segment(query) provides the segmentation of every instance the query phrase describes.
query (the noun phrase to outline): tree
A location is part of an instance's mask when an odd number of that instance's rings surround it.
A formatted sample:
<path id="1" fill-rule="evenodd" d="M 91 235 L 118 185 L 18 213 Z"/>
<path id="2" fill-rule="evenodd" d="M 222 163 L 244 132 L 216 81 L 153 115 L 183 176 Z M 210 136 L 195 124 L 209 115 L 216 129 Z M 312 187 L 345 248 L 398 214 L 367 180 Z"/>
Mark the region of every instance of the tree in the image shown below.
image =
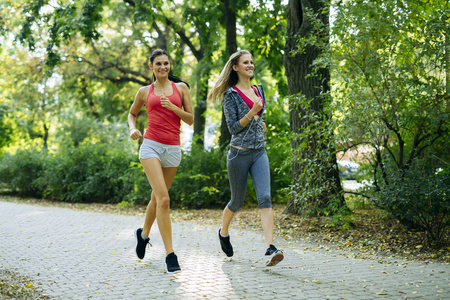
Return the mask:
<path id="1" fill-rule="evenodd" d="M 288 92 L 291 96 L 290 101 L 290 124 L 292 132 L 291 146 L 293 151 L 292 166 L 292 189 L 286 212 L 290 213 L 316 215 L 335 212 L 345 204 L 336 164 L 333 129 L 330 122 L 331 113 L 329 109 L 330 99 L 329 89 L 330 75 L 328 66 L 319 63 L 322 55 L 327 49 L 329 42 L 329 1 L 296 1 L 290 0 L 288 6 L 288 18 L 284 62 L 285 70 L 288 81 Z"/>
<path id="2" fill-rule="evenodd" d="M 424 219 L 433 223 L 435 219 L 448 220 L 449 209 L 447 192 L 444 188 L 449 173 L 448 168 L 450 97 L 448 93 L 448 63 L 449 49 L 447 40 L 450 5 L 448 1 L 434 1 L 432 6 L 425 2 L 384 0 L 375 2 L 357 1 L 338 3 L 335 25 L 334 63 L 339 84 L 335 85 L 336 97 L 340 102 L 341 125 L 339 131 L 342 150 L 366 148 L 366 160 L 372 167 L 372 185 L 368 195 L 380 206 L 386 209 L 409 227 L 425 227 L 414 218 Z M 429 234 L 439 236 L 433 229 Z M 414 185 L 414 195 L 410 195 Z"/>
<path id="3" fill-rule="evenodd" d="M 218 9 L 219 3 L 201 0 L 195 0 L 180 4 L 158 1 L 135 1 L 131 0 L 115 1 L 100 1 L 86 0 L 82 2 L 59 3 L 52 7 L 45 1 L 33 1 L 23 6 L 23 13 L 26 17 L 21 25 L 22 29 L 17 35 L 18 40 L 27 44 L 32 51 L 35 47 L 36 41 L 34 29 L 37 25 L 48 37 L 49 41 L 47 45 L 47 64 L 54 67 L 59 64 L 62 58 L 61 47 L 76 39 L 79 34 L 98 56 L 102 56 L 94 42 L 99 40 L 104 32 L 102 26 L 105 22 L 105 18 L 114 23 L 117 16 L 119 20 L 125 14 L 133 11 L 134 17 L 131 21 L 134 25 L 144 27 L 149 26 L 158 33 L 158 46 L 165 46 L 179 52 L 179 46 L 188 46 L 197 61 L 195 98 L 196 104 L 194 111 L 195 119 L 194 134 L 199 145 L 203 145 L 203 140 L 205 124 L 206 100 L 208 89 L 207 81 L 209 77 L 211 65 L 211 58 L 218 36 L 216 31 L 222 12 Z M 116 83 L 129 82 L 135 82 L 141 84 L 148 84 L 150 78 L 143 72 L 133 69 L 119 61 L 117 63 L 101 60 L 96 63 L 86 59 L 93 69 L 97 69 L 103 78 Z M 148 40 L 142 29 L 140 37 L 135 35 L 132 39 L 136 43 Z M 168 43 L 167 37 L 173 32 L 178 38 L 174 43 Z M 104 12 L 105 8 L 115 13 L 105 16 Z M 133 33 L 139 32 L 139 28 L 134 28 Z M 169 33 L 160 28 L 170 29 Z M 44 12 L 42 8 L 51 8 Z M 112 77 L 107 73 L 116 73 Z M 122 4 L 119 9 L 117 4 Z"/>
<path id="4" fill-rule="evenodd" d="M 224 54 L 224 61 L 225 63 L 227 58 L 237 51 L 237 36 L 236 29 L 237 13 L 230 0 L 223 0 L 224 10 L 224 17 L 225 21 L 221 24 L 225 24 L 226 38 L 226 48 Z M 221 150 L 225 150 L 231 139 L 231 134 L 228 129 L 225 118 L 223 110 L 222 109 L 222 113 L 220 130 L 219 147 Z"/>
<path id="5" fill-rule="evenodd" d="M 49 135 L 51 127 L 51 121 L 58 112 L 61 106 L 61 102 L 56 95 L 55 88 L 59 79 L 57 75 L 53 76 L 48 74 L 45 62 L 39 57 L 30 55 L 26 51 L 17 49 L 9 49 L 4 52 L 5 55 L 0 60 L 0 65 L 9 71 L 3 73 L 0 79 L 0 85 L 2 93 L 2 98 L 9 100 L 6 102 L 8 109 L 8 123 L 6 123 L 6 133 L 14 130 L 14 136 L 8 136 L 17 140 L 18 137 L 28 140 L 38 139 L 40 145 L 44 149 L 48 149 Z M 12 123 L 15 124 L 13 130 Z"/>

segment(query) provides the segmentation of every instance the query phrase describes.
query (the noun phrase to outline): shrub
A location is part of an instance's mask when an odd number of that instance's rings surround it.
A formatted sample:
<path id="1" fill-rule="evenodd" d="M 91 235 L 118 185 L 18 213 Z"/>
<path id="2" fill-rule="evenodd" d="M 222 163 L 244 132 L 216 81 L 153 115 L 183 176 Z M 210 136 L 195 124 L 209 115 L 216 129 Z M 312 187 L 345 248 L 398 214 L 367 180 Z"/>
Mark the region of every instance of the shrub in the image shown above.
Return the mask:
<path id="1" fill-rule="evenodd" d="M 207 151 L 193 151 L 187 155 L 183 155 L 182 161 L 175 179 L 170 190 L 171 199 L 173 207 L 190 208 L 201 208 L 224 207 L 229 200 L 230 194 L 229 185 L 226 167 L 226 154 L 217 149 L 211 149 Z"/>
<path id="2" fill-rule="evenodd" d="M 124 189 L 126 193 L 123 198 L 123 203 L 137 204 L 141 204 L 146 205 L 150 201 L 151 195 L 152 190 L 144 171 L 142 165 L 137 161 L 131 161 L 128 167 L 125 171 L 121 177 L 123 183 Z"/>
<path id="3" fill-rule="evenodd" d="M 25 150 L 20 150 L 15 154 L 4 154 L 0 162 L 0 182 L 15 192 L 22 196 L 36 197 L 39 198 L 42 196 L 42 190 L 40 186 L 35 183 L 43 171 L 45 163 L 47 159 L 47 152 L 43 151 L 39 151 L 33 148 Z"/>
<path id="4" fill-rule="evenodd" d="M 70 202 L 97 202 L 114 203 L 121 202 L 128 192 L 129 185 L 124 184 L 123 175 L 127 171 L 132 159 L 131 155 L 125 144 L 116 144 L 113 149 L 107 144 L 84 144 L 78 147 L 67 147 L 48 159 L 45 166 L 45 170 L 37 182 L 40 187 L 44 190 L 44 196 L 54 199 Z"/>
<path id="5" fill-rule="evenodd" d="M 410 229 L 425 230 L 430 241 L 439 242 L 443 239 L 450 224 L 450 170 L 437 170 L 428 166 L 423 163 L 415 162 L 409 169 L 389 172 L 390 176 L 389 185 L 384 187 L 378 192 L 374 200 L 375 204 L 383 208 L 389 212 L 403 224 Z"/>

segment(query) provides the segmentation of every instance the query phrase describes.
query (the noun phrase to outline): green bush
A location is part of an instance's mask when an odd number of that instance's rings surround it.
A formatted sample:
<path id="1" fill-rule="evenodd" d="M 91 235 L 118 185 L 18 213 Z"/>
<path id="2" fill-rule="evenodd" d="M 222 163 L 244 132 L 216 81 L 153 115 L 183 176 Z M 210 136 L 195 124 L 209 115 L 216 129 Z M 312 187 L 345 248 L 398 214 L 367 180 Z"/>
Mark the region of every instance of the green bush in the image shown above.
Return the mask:
<path id="1" fill-rule="evenodd" d="M 183 155 L 182 161 L 174 181 L 170 190 L 171 200 L 173 207 L 189 208 L 201 208 L 224 207 L 230 199 L 230 194 L 229 185 L 226 167 L 226 154 L 217 149 L 213 149 L 206 151 L 193 151 L 187 155 Z"/>
<path id="2" fill-rule="evenodd" d="M 416 162 L 408 170 L 389 172 L 389 185 L 382 186 L 374 200 L 375 204 L 389 212 L 403 224 L 410 229 L 423 230 L 427 232 L 430 241 L 439 242 L 444 238 L 450 224 L 450 170 L 437 169 L 420 162 Z"/>
<path id="3" fill-rule="evenodd" d="M 43 173 L 37 182 L 44 192 L 44 196 L 52 199 L 56 199 L 69 202 L 94 202 L 117 203 L 122 201 L 128 193 L 131 185 L 123 177 L 126 173 L 132 160 L 132 156 L 126 144 L 117 144 L 112 149 L 109 144 L 83 144 L 78 147 L 68 147 L 62 150 L 48 159 Z"/>
<path id="4" fill-rule="evenodd" d="M 43 151 L 39 151 L 33 148 L 25 150 L 20 150 L 15 154 L 7 154 L 3 155 L 0 164 L 0 183 L 8 187 L 8 188 L 22 196 L 36 197 L 39 198 L 42 196 L 42 189 L 36 182 L 42 172 L 43 172 L 47 157 L 47 152 Z"/>
<path id="5" fill-rule="evenodd" d="M 100 203 L 147 204 L 151 196 L 151 189 L 146 176 L 136 154 L 131 149 L 132 145 L 127 141 L 115 143 L 113 148 L 108 143 L 100 143 L 94 144 L 85 141 L 77 146 L 68 143 L 56 153 L 39 152 L 34 149 L 19 151 L 14 155 L 6 154 L 1 158 L 0 175 L 0 183 L 21 195 L 70 202 Z M 205 208 L 224 207 L 230 199 L 230 191 L 226 165 L 226 154 L 216 148 L 209 151 L 194 151 L 190 153 L 183 153 L 183 158 L 175 179 L 169 192 L 171 196 L 173 207 L 188 208 Z M 255 192 L 250 178 L 248 182 L 246 204 L 257 204 Z M 277 172 L 271 181 L 276 181 Z"/>
<path id="6" fill-rule="evenodd" d="M 136 155 L 136 161 L 131 161 L 128 167 L 125 171 L 121 177 L 121 179 L 123 182 L 124 188 L 127 192 L 123 198 L 123 202 L 133 204 L 146 205 L 150 201 L 151 195 L 152 190 L 142 166 L 138 160 Z"/>
<path id="7" fill-rule="evenodd" d="M 271 190 L 273 202 L 279 202 L 286 203 L 288 199 L 287 189 L 291 184 L 291 169 L 290 158 L 291 152 L 289 120 L 289 113 L 286 111 L 288 106 L 287 99 L 282 97 L 278 97 L 272 96 L 270 99 L 270 107 L 266 112 L 265 119 L 267 130 L 265 134 L 266 143 L 266 149 L 269 160 L 271 175 Z M 251 185 L 248 190 L 253 191 L 253 185 Z"/>

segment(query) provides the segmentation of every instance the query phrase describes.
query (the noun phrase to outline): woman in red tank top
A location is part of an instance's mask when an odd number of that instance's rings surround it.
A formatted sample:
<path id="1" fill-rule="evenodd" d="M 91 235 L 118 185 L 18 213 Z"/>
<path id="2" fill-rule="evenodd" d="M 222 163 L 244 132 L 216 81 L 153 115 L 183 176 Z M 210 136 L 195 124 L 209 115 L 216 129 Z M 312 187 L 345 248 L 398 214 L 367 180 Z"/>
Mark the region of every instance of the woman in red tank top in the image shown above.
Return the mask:
<path id="1" fill-rule="evenodd" d="M 156 218 L 158 226 L 166 251 L 166 266 L 169 273 L 177 272 L 181 270 L 172 245 L 172 232 L 169 212 L 170 204 L 170 199 L 168 191 L 176 174 L 181 157 L 180 142 L 180 119 L 191 126 L 194 121 L 188 84 L 173 76 L 170 70 L 170 58 L 166 51 L 158 49 L 152 52 L 149 65 L 153 72 L 154 84 L 140 88 L 136 95 L 128 116 L 128 122 L 131 140 L 136 140 L 142 137 L 142 133 L 136 129 L 136 119 L 141 107 L 145 105 L 148 115 L 148 126 L 144 136 L 144 141 L 139 151 L 140 160 L 152 189 L 151 199 L 147 207 L 143 228 L 138 228 L 135 233 L 137 243 L 136 248 L 136 254 L 140 259 L 144 259 L 146 247 L 150 242 L 149 233 Z"/>

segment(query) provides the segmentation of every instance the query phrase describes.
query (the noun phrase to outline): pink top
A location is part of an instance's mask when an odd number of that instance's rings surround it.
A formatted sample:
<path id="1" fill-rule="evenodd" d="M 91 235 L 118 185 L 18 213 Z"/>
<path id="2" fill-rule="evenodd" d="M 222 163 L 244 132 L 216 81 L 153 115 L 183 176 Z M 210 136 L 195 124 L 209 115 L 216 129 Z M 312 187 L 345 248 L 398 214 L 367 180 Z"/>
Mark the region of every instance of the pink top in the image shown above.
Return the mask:
<path id="1" fill-rule="evenodd" d="M 240 89 L 235 86 L 232 87 L 239 93 L 241 97 L 246 103 L 249 107 L 250 109 L 253 107 L 254 103 L 251 99 L 244 94 Z M 256 88 L 252 86 L 252 88 L 257 96 L 262 99 L 262 98 Z M 261 110 L 256 114 L 259 115 L 260 115 L 262 110 Z M 264 107 L 264 100 L 262 100 L 263 103 L 262 103 Z"/>
<path id="2" fill-rule="evenodd" d="M 147 99 L 146 108 L 148 116 L 148 126 L 143 137 L 157 142 L 169 145 L 180 145 L 180 133 L 181 119 L 172 111 L 166 108 L 162 107 L 160 100 L 160 96 L 156 96 L 154 93 L 154 85 L 152 82 Z M 182 108 L 182 102 L 180 94 L 174 82 L 170 82 L 172 83 L 173 92 L 171 96 L 165 96 L 174 104 L 180 108 Z"/>

